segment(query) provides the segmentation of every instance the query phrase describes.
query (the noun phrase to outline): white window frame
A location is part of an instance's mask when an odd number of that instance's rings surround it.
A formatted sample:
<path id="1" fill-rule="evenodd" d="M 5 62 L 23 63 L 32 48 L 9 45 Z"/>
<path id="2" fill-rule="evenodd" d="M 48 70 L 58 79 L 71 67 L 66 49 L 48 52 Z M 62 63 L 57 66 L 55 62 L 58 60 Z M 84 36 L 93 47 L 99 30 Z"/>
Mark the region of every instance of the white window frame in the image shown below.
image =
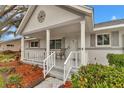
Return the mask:
<path id="1" fill-rule="evenodd" d="M 33 40 L 29 42 L 29 47 L 32 48 L 39 48 L 40 46 L 40 40 Z M 39 42 L 39 45 L 36 47 L 32 47 L 31 44 L 33 42 Z"/>
<path id="2" fill-rule="evenodd" d="M 96 34 L 96 47 L 111 47 L 111 33 L 98 33 L 100 34 Z M 100 35 L 105 35 L 105 34 L 109 35 L 109 45 L 98 45 L 97 42 L 97 36 Z"/>

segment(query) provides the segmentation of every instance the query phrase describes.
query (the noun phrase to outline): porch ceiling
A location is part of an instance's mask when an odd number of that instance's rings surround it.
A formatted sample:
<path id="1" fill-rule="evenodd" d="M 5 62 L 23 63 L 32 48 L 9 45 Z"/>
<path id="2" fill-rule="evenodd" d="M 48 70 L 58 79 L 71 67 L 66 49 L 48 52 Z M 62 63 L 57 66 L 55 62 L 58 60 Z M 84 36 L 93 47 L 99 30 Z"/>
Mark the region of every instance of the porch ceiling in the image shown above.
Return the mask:
<path id="1" fill-rule="evenodd" d="M 50 30 L 50 35 L 53 37 L 58 35 L 61 36 L 59 35 L 64 36 L 70 36 L 72 32 L 73 33 L 76 35 L 80 34 L 80 23 L 75 23 L 73 24 L 64 26 L 58 27 L 51 29 Z M 30 37 L 44 39 L 46 36 L 46 32 L 45 31 L 42 31 L 34 33 L 27 35 Z"/>
<path id="2" fill-rule="evenodd" d="M 47 27 L 35 29 L 28 32 L 23 33 L 21 34 L 26 35 L 39 32 L 44 31 L 50 29 L 48 30 L 53 29 L 55 29 L 60 27 L 60 28 L 64 26 L 72 25 L 76 23 L 79 23 L 81 19 L 82 18 L 76 18 L 78 19 L 74 19 L 69 21 L 64 22 L 54 25 L 49 26 Z"/>

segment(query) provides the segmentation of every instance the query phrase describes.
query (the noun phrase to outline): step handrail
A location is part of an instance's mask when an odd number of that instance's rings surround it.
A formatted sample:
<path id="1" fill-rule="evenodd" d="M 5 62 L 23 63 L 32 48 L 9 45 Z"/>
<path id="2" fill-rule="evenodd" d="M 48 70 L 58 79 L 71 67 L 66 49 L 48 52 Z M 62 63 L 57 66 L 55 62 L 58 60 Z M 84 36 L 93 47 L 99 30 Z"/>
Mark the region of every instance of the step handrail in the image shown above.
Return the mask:
<path id="1" fill-rule="evenodd" d="M 56 54 L 55 56 L 55 51 L 52 51 L 50 55 L 46 57 L 43 61 L 43 67 L 44 79 L 47 75 L 55 65 L 56 58 L 55 60 L 56 56 L 55 58 Z"/>
<path id="2" fill-rule="evenodd" d="M 72 60 L 73 62 L 72 57 L 72 56 L 74 53 L 78 53 L 75 51 L 71 51 L 69 55 L 65 61 L 64 64 L 64 77 L 63 75 L 64 83 L 65 83 L 68 77 L 71 70 L 73 66 Z M 77 57 L 77 56 L 76 55 L 76 57 Z M 77 61 L 77 58 L 76 59 Z M 67 68 L 67 69 L 66 70 L 66 68 Z M 66 73 L 66 71 L 67 71 L 67 72 Z"/>

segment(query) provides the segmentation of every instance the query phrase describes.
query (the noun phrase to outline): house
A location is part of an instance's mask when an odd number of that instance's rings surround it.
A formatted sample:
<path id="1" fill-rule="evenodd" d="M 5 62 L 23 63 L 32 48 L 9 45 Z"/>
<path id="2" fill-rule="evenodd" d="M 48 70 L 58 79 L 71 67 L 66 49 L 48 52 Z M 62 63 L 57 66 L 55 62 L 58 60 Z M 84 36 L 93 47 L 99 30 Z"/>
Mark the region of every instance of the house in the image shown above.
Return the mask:
<path id="1" fill-rule="evenodd" d="M 124 19 L 120 19 L 118 20 L 114 20 L 106 22 L 95 24 L 94 31 L 93 30 L 91 34 L 90 32 L 90 48 L 87 47 L 89 60 L 89 63 L 97 63 L 105 65 L 108 65 L 108 61 L 106 57 L 108 53 L 111 53 L 120 54 L 124 53 Z"/>
<path id="2" fill-rule="evenodd" d="M 17 52 L 15 51 L 20 51 L 21 49 L 21 38 L 15 38 L 17 39 L 13 39 L 5 41 L 1 41 L 0 44 L 0 51 L 7 51 L 8 50 L 13 51 Z"/>
<path id="3" fill-rule="evenodd" d="M 17 35 L 18 34 L 22 35 L 21 46 L 21 59 L 23 62 L 27 62 L 33 64 L 37 64 L 43 67 L 44 69 L 44 77 L 48 74 L 58 78 L 64 79 L 64 83 L 68 78 L 70 73 L 77 70 L 77 68 L 81 66 L 79 65 L 84 65 L 84 66 L 90 63 L 96 63 L 105 65 L 109 65 L 108 64 L 106 57 L 107 53 L 123 53 L 123 36 L 124 20 L 119 20 L 108 22 L 96 24 L 94 26 L 93 15 L 93 10 L 91 7 L 85 6 L 79 6 L 73 5 L 75 6 L 67 5 L 60 6 L 58 5 L 41 5 L 39 6 L 30 6 L 17 31 Z M 61 70 L 61 72 L 64 72 L 59 74 L 57 73 Z"/>

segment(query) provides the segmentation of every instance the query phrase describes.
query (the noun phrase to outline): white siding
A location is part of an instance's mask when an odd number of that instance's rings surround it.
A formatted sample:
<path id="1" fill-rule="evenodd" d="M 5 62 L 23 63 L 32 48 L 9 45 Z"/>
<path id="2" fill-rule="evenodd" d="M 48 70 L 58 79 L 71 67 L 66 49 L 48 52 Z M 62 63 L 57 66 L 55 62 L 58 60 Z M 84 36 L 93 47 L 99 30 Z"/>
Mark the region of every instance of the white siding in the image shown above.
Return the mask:
<path id="1" fill-rule="evenodd" d="M 121 50 L 115 49 L 93 49 L 91 50 L 87 50 L 88 52 L 88 58 L 89 58 L 88 62 L 93 64 L 98 63 L 99 64 L 108 65 L 108 61 L 106 57 L 108 53 L 122 54 L 123 52 L 123 50 L 119 49 Z"/>
<path id="2" fill-rule="evenodd" d="M 45 28 L 46 27 L 55 25 L 65 22 L 75 19 L 79 18 L 81 17 L 77 15 L 68 11 L 57 6 L 49 6 L 46 5 L 42 6 L 38 6 L 32 15 L 32 16 L 26 26 L 23 32 L 23 33 L 27 32 L 41 28 Z M 42 23 L 38 22 L 37 17 L 40 10 L 44 10 L 46 14 L 46 17 L 44 22 Z"/>

